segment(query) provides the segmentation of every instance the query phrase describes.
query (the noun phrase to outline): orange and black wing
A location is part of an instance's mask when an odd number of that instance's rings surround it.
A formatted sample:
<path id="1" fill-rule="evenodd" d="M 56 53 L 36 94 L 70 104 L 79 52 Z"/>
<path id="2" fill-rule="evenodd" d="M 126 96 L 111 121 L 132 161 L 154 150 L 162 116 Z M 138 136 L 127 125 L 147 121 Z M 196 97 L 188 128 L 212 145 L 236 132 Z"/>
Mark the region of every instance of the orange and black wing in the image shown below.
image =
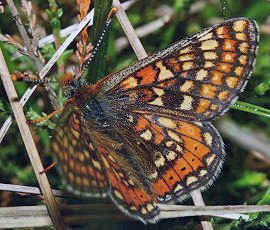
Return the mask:
<path id="1" fill-rule="evenodd" d="M 69 188 L 75 193 L 87 196 L 110 196 L 112 200 L 118 208 L 128 215 L 145 223 L 153 223 L 157 221 L 160 210 L 155 205 L 151 195 L 145 185 L 141 181 L 134 169 L 124 157 L 126 153 L 125 144 L 121 140 L 120 136 L 116 137 L 117 141 L 113 140 L 110 135 L 104 133 L 100 130 L 92 129 L 90 121 L 85 120 L 81 112 L 77 107 L 71 104 L 67 104 L 60 118 L 60 122 L 55 130 L 55 135 L 52 141 L 51 150 L 56 154 L 60 164 L 61 170 Z"/>
<path id="2" fill-rule="evenodd" d="M 158 202 L 163 203 L 184 199 L 192 191 L 198 189 L 202 190 L 210 185 L 215 179 L 219 172 L 223 162 L 225 154 L 221 137 L 215 128 L 208 122 L 203 122 L 187 121 L 184 119 L 154 115 L 134 113 L 130 120 L 138 137 L 143 142 L 152 147 L 152 158 L 149 162 L 149 166 L 152 170 L 147 174 L 149 179 L 157 196 Z"/>
<path id="3" fill-rule="evenodd" d="M 80 111 L 74 106 L 72 104 L 68 104 L 63 112 L 55 129 L 55 133 L 52 139 L 51 148 L 52 152 L 57 156 L 59 165 L 68 189 L 73 192 L 87 196 L 107 196 L 110 190 L 110 186 L 106 174 L 95 149 L 86 131 Z"/>
<path id="4" fill-rule="evenodd" d="M 176 43 L 168 48 L 153 54 L 149 57 L 107 77 L 102 83 L 102 93 L 109 98 L 113 98 L 112 103 L 117 103 L 119 111 L 141 111 L 151 113 L 156 113 L 180 117 L 185 117 L 196 120 L 208 120 L 222 114 L 233 102 L 237 94 L 245 85 L 254 63 L 258 42 L 258 33 L 256 24 L 253 20 L 245 18 L 235 18 L 218 25 L 208 28 L 188 38 Z"/>
<path id="5" fill-rule="evenodd" d="M 116 152 L 112 149 L 109 150 L 102 146 L 97 146 L 99 152 L 103 163 L 105 167 L 106 172 L 111 185 L 110 197 L 117 207 L 126 214 L 131 217 L 141 221 L 144 223 L 153 223 L 157 222 L 160 211 L 154 202 L 154 200 L 145 187 L 137 177 L 133 173 L 134 169 L 127 164 L 124 159 L 121 159 L 118 152 Z"/>

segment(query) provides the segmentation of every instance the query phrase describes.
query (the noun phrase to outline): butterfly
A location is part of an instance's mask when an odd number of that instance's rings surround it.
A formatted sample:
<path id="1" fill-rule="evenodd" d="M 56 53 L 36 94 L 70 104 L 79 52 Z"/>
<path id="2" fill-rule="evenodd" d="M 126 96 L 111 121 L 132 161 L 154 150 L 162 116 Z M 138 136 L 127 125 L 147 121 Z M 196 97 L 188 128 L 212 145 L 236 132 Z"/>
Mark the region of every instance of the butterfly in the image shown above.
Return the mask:
<path id="1" fill-rule="evenodd" d="M 225 152 L 222 138 L 210 121 L 223 114 L 236 99 L 238 94 L 245 86 L 254 64 L 258 45 L 258 33 L 256 24 L 253 20 L 245 18 L 234 18 L 217 25 L 207 28 L 117 72 L 110 74 L 93 85 L 79 84 L 75 85 L 56 126 L 54 136 L 51 141 L 51 150 L 57 157 L 61 170 L 70 190 L 81 195 L 99 197 L 109 196 L 116 206 L 127 215 L 144 223 L 154 223 L 158 221 L 160 210 L 156 203 L 174 203 L 187 197 L 191 191 L 199 189 L 204 190 L 215 180 L 223 164 Z"/>

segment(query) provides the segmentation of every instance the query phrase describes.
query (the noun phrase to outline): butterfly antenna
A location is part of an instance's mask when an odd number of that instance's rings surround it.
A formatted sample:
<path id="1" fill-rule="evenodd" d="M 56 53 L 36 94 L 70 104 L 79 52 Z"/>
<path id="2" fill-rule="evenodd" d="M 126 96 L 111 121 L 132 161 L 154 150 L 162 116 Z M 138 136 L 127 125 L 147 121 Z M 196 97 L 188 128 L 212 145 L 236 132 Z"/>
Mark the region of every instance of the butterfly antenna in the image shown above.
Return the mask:
<path id="1" fill-rule="evenodd" d="M 83 75 L 85 72 L 87 68 L 92 61 L 94 59 L 97 52 L 103 40 L 105 35 L 108 30 L 109 27 L 111 23 L 113 18 L 115 15 L 117 11 L 117 7 L 113 6 L 110 11 L 108 15 L 107 20 L 106 20 L 104 28 L 101 34 L 99 39 L 96 44 L 92 52 L 92 56 L 91 57 L 84 65 L 83 70 L 81 75 Z"/>
<path id="2" fill-rule="evenodd" d="M 58 80 L 42 79 L 40 79 L 38 73 L 36 74 L 38 75 L 31 75 L 28 73 L 21 73 L 17 71 L 15 71 L 15 73 L 11 76 L 11 80 L 15 82 L 16 80 L 16 82 L 20 81 L 29 82 L 36 84 L 45 83 L 57 83 L 64 84 L 68 83 L 66 81 Z"/>

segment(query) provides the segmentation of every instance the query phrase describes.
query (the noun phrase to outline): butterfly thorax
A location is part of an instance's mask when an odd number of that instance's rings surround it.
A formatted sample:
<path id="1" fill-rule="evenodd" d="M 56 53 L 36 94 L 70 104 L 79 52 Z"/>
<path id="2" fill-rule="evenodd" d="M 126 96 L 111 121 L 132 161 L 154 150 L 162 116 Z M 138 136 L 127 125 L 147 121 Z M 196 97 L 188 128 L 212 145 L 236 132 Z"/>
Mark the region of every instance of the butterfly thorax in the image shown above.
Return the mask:
<path id="1" fill-rule="evenodd" d="M 107 122 L 105 118 L 104 110 L 104 106 L 96 97 L 97 88 L 96 85 L 88 85 L 81 87 L 74 92 L 72 99 L 72 103 L 74 103 L 79 108 L 83 115 L 85 119 L 89 121 L 90 123 L 95 124 L 102 127 L 106 127 L 107 126 Z"/>

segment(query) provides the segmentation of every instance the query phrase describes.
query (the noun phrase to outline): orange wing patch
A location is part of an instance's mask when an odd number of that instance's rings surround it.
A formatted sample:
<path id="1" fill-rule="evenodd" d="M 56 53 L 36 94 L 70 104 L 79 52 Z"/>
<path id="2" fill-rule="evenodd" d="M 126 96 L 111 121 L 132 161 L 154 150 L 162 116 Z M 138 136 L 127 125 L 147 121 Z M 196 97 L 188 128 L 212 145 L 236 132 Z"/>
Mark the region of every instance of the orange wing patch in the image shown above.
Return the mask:
<path id="1" fill-rule="evenodd" d="M 150 84 L 154 82 L 157 74 L 157 71 L 152 68 L 154 67 L 150 66 L 147 66 L 147 67 L 143 69 L 138 72 L 137 71 L 136 78 L 137 76 L 140 80 L 141 78 L 140 84 L 145 85 L 146 85 Z"/>
<path id="2" fill-rule="evenodd" d="M 154 190 L 158 196 L 158 201 L 163 203 L 172 200 L 176 197 L 183 198 L 192 190 L 198 188 L 204 188 L 213 182 L 210 178 L 214 178 L 217 174 L 222 164 L 224 155 L 223 144 L 217 132 L 210 123 L 204 122 L 205 123 L 188 121 L 156 115 L 142 114 L 138 114 L 132 118 L 134 127 L 136 127 L 144 121 L 141 129 L 135 128 L 137 136 L 153 146 L 153 158 L 152 165 L 156 169 L 149 174 L 149 178 L 152 184 Z M 155 141 L 159 136 L 159 142 Z M 146 133 L 150 135 L 141 135 Z"/>

